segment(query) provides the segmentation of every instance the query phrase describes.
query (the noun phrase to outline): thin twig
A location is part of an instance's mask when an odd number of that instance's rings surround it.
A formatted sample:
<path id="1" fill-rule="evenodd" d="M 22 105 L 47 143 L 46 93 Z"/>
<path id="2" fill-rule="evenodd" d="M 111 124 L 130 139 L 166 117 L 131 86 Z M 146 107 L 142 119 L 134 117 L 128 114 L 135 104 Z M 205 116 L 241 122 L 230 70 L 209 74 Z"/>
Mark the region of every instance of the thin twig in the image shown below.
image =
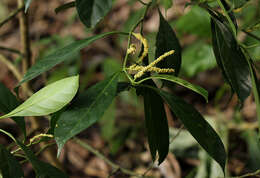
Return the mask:
<path id="1" fill-rule="evenodd" d="M 229 177 L 230 178 L 241 178 L 250 177 L 259 176 L 260 174 L 260 169 L 252 173 L 248 173 L 241 176 Z"/>
<path id="2" fill-rule="evenodd" d="M 19 82 L 22 78 L 22 76 L 15 66 L 8 60 L 2 55 L 0 53 L 0 61 L 7 66 L 7 67 L 14 75 Z M 33 93 L 26 85 L 22 85 L 22 87 L 24 90 L 28 95 L 32 95 Z"/>
<path id="3" fill-rule="evenodd" d="M 259 41 L 260 41 L 260 37 L 257 36 L 252 33 L 245 31 L 247 30 L 241 30 L 249 36 Z"/>
<path id="4" fill-rule="evenodd" d="M 148 5 L 150 3 L 146 3 L 141 0 L 136 0 L 139 2 L 144 5 Z"/>
<path id="5" fill-rule="evenodd" d="M 182 125 L 175 136 L 171 138 L 170 143 L 172 143 L 180 134 L 184 127 L 184 125 Z"/>
<path id="6" fill-rule="evenodd" d="M 2 55 L 0 53 L 0 61 L 7 66 L 8 69 L 13 73 L 16 78 L 16 79 L 20 81 L 22 78 L 22 76 L 15 66 L 11 63 L 13 62 L 11 62 Z"/>
<path id="7" fill-rule="evenodd" d="M 0 46 L 0 50 L 6 51 L 18 54 L 18 55 L 22 56 L 22 54 L 19 50 L 11 48 Z"/>
<path id="8" fill-rule="evenodd" d="M 121 171 L 122 173 L 132 176 L 138 177 L 142 177 L 142 176 L 130 170 L 123 168 L 120 166 L 114 163 L 107 158 L 97 150 L 89 145 L 89 144 L 86 143 L 77 138 L 74 138 L 74 141 L 78 144 L 92 153 L 96 156 L 103 160 L 104 161 L 114 169 L 113 173 L 114 172 Z"/>
<path id="9" fill-rule="evenodd" d="M 16 16 L 20 11 L 23 11 L 24 7 L 25 6 L 22 6 L 20 7 L 11 13 L 10 15 L 0 22 L 0 28 L 6 23 Z"/>
<path id="10" fill-rule="evenodd" d="M 48 144 L 47 144 L 42 147 L 41 148 L 38 152 L 35 153 L 35 156 L 37 156 L 49 147 L 54 146 L 52 145 L 56 145 L 56 143 L 50 143 Z M 27 159 L 24 160 L 19 162 L 21 164 L 25 163 L 29 160 Z"/>
<path id="11" fill-rule="evenodd" d="M 31 58 L 31 53 L 30 44 L 29 33 L 28 18 L 24 11 L 22 11 L 19 17 L 20 32 L 21 44 L 21 53 L 24 54 L 24 57 L 22 61 L 22 73 L 24 74 L 26 73 L 28 68 L 30 64 Z M 19 8 L 24 7 L 24 0 L 17 0 Z"/>

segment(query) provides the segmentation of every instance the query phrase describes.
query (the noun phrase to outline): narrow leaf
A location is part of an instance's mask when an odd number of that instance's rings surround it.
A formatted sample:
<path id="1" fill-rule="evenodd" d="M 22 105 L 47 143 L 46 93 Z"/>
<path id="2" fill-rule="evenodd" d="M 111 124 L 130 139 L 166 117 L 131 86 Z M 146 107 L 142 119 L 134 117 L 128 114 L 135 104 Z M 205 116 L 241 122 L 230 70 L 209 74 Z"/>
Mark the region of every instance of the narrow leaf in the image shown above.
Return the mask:
<path id="1" fill-rule="evenodd" d="M 175 52 L 173 55 L 169 56 L 165 59 L 158 63 L 157 66 L 161 68 L 172 68 L 175 70 L 174 74 L 176 77 L 179 73 L 181 65 L 181 50 L 182 50 L 178 39 L 174 31 L 169 24 L 164 18 L 160 11 L 161 10 L 158 10 L 160 17 L 160 21 L 159 30 L 157 34 L 156 41 L 156 52 L 155 57 L 157 58 L 167 52 L 171 50 L 175 50 Z"/>
<path id="2" fill-rule="evenodd" d="M 22 169 L 19 163 L 15 158 L 4 146 L 0 144 L 0 171 L 3 177 L 4 178 L 20 178 L 24 177 L 24 174 Z"/>
<path id="3" fill-rule="evenodd" d="M 55 13 L 57 14 L 62 11 L 66 10 L 70 8 L 75 7 L 75 1 L 71 1 L 73 2 L 69 2 L 64 4 L 60 6 L 55 9 Z"/>
<path id="4" fill-rule="evenodd" d="M 112 102 L 116 95 L 117 89 L 117 82 L 119 74 L 118 72 L 110 77 L 100 82 L 93 86 L 83 93 L 77 98 L 75 100 L 71 107 L 66 111 L 61 114 L 57 122 L 57 126 L 54 131 L 54 135 L 59 149 L 58 154 L 59 154 L 63 146 L 66 142 L 68 140 L 74 136 L 87 128 L 99 120 L 103 115 L 106 110 Z"/>
<path id="5" fill-rule="evenodd" d="M 153 75 L 150 77 L 146 79 L 152 78 L 155 79 L 160 79 L 165 80 L 176 83 L 193 91 L 199 94 L 204 97 L 207 102 L 208 102 L 208 94 L 207 90 L 206 90 L 203 88 L 199 86 L 195 85 L 192 84 L 185 80 L 181 79 L 181 78 L 170 75 L 164 75 L 156 74 L 158 75 Z"/>
<path id="6" fill-rule="evenodd" d="M 0 112 L 6 114 L 10 112 L 17 107 L 20 103 L 8 88 L 6 88 L 0 81 Z M 24 118 L 12 118 L 17 124 L 21 129 L 24 135 L 25 137 L 26 135 L 26 131 Z"/>
<path id="7" fill-rule="evenodd" d="M 117 32 L 108 32 L 106 33 L 105 33 L 93 36 L 82 40 L 76 41 L 58 50 L 42 59 L 37 61 L 36 64 L 31 67 L 27 72 L 23 78 L 18 85 L 19 86 L 23 83 L 28 81 L 36 77 L 46 71 L 50 69 L 56 65 L 61 63 L 67 60 L 77 52 L 88 45 L 97 40 L 112 34 L 125 34 L 127 33 Z"/>
<path id="8" fill-rule="evenodd" d="M 46 86 L 33 95 L 23 103 L 9 113 L 1 117 L 0 118 L 4 118 L 16 116 L 36 116 L 49 115 L 47 114 L 53 113 L 61 109 L 62 108 L 71 101 L 76 94 L 77 91 L 79 86 L 79 76 L 72 76 L 74 77 L 69 77 L 58 81 Z"/>
<path id="9" fill-rule="evenodd" d="M 103 19 L 110 10 L 112 7 L 112 0 L 76 0 L 76 6 L 79 17 L 82 22 L 87 28 L 91 28 L 95 26 L 101 19 Z"/>
<path id="10" fill-rule="evenodd" d="M 246 57 L 247 57 L 247 61 L 250 69 L 250 72 L 252 84 L 252 89 L 255 101 L 256 107 L 257 116 L 259 125 L 259 129 L 260 127 L 260 83 L 258 81 L 257 76 L 255 70 L 253 66 L 252 59 L 251 60 L 250 56 L 245 49 L 243 51 Z M 260 135 L 260 131 L 258 134 Z"/>
<path id="11" fill-rule="evenodd" d="M 159 164 L 162 163 L 168 154 L 169 148 L 169 131 L 167 119 L 162 98 L 153 90 L 149 88 L 143 88 L 142 92 L 143 92 L 144 101 L 145 119 L 145 123 L 147 131 L 149 146 L 153 161 L 155 161 L 156 157 L 156 153 L 158 152 L 159 158 Z M 149 81 L 150 85 L 155 86 L 155 84 L 151 81 Z"/>
<path id="12" fill-rule="evenodd" d="M 172 111 L 182 122 L 187 129 L 198 142 L 208 153 L 213 159 L 217 161 L 222 168 L 223 172 L 224 172 L 226 160 L 226 154 L 224 146 L 220 138 L 216 132 L 203 117 L 193 106 L 187 103 L 182 99 L 172 94 L 166 92 L 162 90 L 157 89 L 153 89 L 158 92 L 158 93 L 167 103 Z"/>
<path id="13" fill-rule="evenodd" d="M 24 0 L 25 7 L 25 11 L 26 13 L 28 9 L 32 1 L 33 0 Z"/>
<path id="14" fill-rule="evenodd" d="M 250 95 L 251 91 L 250 71 L 249 66 L 245 57 L 242 51 L 232 33 L 230 29 L 226 25 L 216 18 L 211 18 L 212 32 L 212 38 L 213 48 L 217 63 L 221 69 L 224 77 L 225 77 L 226 81 L 230 84 L 233 91 L 236 92 L 239 98 L 242 102 Z"/>
<path id="15" fill-rule="evenodd" d="M 31 163 L 36 173 L 37 178 L 68 178 L 68 176 L 58 169 L 49 164 L 42 161 L 38 160 L 31 150 L 26 146 L 24 144 L 17 140 L 17 143 L 24 152 L 26 156 Z"/>

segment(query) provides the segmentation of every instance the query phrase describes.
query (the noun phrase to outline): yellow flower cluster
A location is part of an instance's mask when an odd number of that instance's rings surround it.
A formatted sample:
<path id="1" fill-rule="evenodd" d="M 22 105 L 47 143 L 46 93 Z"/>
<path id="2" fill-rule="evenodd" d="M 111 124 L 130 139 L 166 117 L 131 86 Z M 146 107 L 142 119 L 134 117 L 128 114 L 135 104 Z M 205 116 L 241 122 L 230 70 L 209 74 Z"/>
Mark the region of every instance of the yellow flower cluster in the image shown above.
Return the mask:
<path id="1" fill-rule="evenodd" d="M 132 33 L 135 37 L 136 38 L 140 41 L 141 41 L 141 42 L 143 45 L 143 52 L 141 56 L 137 62 L 137 63 L 141 63 L 146 56 L 147 56 L 148 52 L 148 43 L 146 39 L 139 33 Z"/>
<path id="2" fill-rule="evenodd" d="M 133 44 L 131 44 L 129 48 L 127 50 L 127 54 L 135 54 L 136 50 L 136 46 Z"/>
<path id="3" fill-rule="evenodd" d="M 135 64 L 132 65 L 128 68 L 126 69 L 130 72 L 137 72 L 134 76 L 134 80 L 143 76 L 145 72 L 149 72 L 164 73 L 170 73 L 174 72 L 174 69 L 168 68 L 162 69 L 154 66 L 158 63 L 164 59 L 168 56 L 174 54 L 174 50 L 172 50 L 165 53 L 153 61 L 153 62 L 146 66 L 143 66 Z M 133 33 L 133 34 L 136 38 L 142 42 L 144 49 L 142 54 L 137 63 L 141 63 L 148 53 L 148 43 L 146 39 L 140 34 Z M 127 51 L 128 54 L 132 53 L 136 51 L 136 49 L 134 45 L 130 45 L 130 47 Z"/>

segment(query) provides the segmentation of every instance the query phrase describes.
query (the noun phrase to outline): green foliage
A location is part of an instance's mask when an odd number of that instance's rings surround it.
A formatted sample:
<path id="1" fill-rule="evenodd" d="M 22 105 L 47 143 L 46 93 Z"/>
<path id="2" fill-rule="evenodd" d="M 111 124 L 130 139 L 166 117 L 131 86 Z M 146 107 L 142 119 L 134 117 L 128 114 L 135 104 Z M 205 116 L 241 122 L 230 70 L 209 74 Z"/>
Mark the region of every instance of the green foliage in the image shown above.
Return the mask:
<path id="1" fill-rule="evenodd" d="M 174 95 L 158 89 L 154 90 L 157 91 L 160 95 L 167 103 L 172 111 L 182 122 L 187 129 L 198 142 L 208 153 L 213 159 L 217 161 L 222 168 L 222 169 L 224 173 L 226 161 L 226 154 L 224 146 L 219 136 L 198 111 L 191 105 L 187 103 L 182 99 Z"/>
<path id="2" fill-rule="evenodd" d="M 38 116 L 47 115 L 55 112 L 61 109 L 62 108 L 71 101 L 76 94 L 78 89 L 79 83 L 79 76 L 72 76 L 74 77 L 69 77 L 58 81 L 51 84 L 43 88 L 33 95 L 23 103 L 9 113 L 5 115 L 0 117 L 0 119 L 9 117 L 20 116 Z"/>
<path id="3" fill-rule="evenodd" d="M 3 177 L 4 178 L 19 178 L 24 177 L 24 174 L 22 169 L 19 163 L 15 158 L 4 146 L 0 144 L 0 161 L 1 159 L 0 166 L 0 171 Z"/>
<path id="4" fill-rule="evenodd" d="M 211 19 L 212 29 L 212 39 L 213 47 L 216 58 L 217 64 L 221 68 L 223 75 L 232 88 L 232 89 L 238 96 L 242 103 L 250 95 L 251 91 L 250 71 L 249 66 L 245 57 L 242 51 L 232 33 L 229 27 L 228 27 L 222 22 L 216 18 Z"/>
<path id="5" fill-rule="evenodd" d="M 20 82 L 18 86 L 19 86 L 23 83 L 29 81 L 46 71 L 50 69 L 56 65 L 65 61 L 75 54 L 77 52 L 83 48 L 87 46 L 93 42 L 101 38 L 105 37 L 109 35 L 116 34 L 123 34 L 119 32 L 108 32 L 98 35 L 94 36 L 81 40 L 76 41 L 67 46 L 64 47 L 58 50 L 47 56 L 42 59 L 38 60 L 36 64 L 31 67 L 27 72 L 23 78 Z"/>
<path id="6" fill-rule="evenodd" d="M 26 156 L 31 163 L 36 173 L 36 178 L 56 178 L 61 177 L 68 178 L 68 176 L 58 169 L 47 163 L 41 161 L 37 159 L 37 158 L 29 148 L 19 141 L 17 139 L 17 143 L 24 152 Z"/>
<path id="7" fill-rule="evenodd" d="M 17 107 L 20 103 L 16 98 L 11 92 L 8 88 L 6 88 L 0 81 L 0 96 L 1 100 L 0 101 L 0 112 L 4 113 L 6 114 L 10 112 Z M 26 135 L 25 123 L 24 118 L 19 118 L 15 117 L 13 118 L 12 118 L 17 124 L 20 127 L 24 134 L 25 137 Z"/>
<path id="8" fill-rule="evenodd" d="M 178 84 L 191 90 L 199 94 L 204 97 L 205 100 L 208 101 L 208 94 L 207 90 L 204 89 L 199 86 L 194 85 L 185 80 L 182 79 L 174 76 L 168 75 L 162 75 L 158 74 L 156 75 L 152 75 L 151 78 L 164 80 L 172 82 Z"/>
<path id="9" fill-rule="evenodd" d="M 87 28 L 91 28 L 95 26 L 101 19 L 105 17 L 105 15 L 109 12 L 112 7 L 112 0 L 76 0 L 76 8 L 80 19 L 84 24 Z"/>
<path id="10" fill-rule="evenodd" d="M 49 54 L 36 62 L 26 73 L 18 86 L 33 79 L 63 62 L 67 61 L 67 65 L 61 67 L 46 78 L 50 84 L 34 94 L 21 104 L 11 92 L 0 82 L 0 111 L 4 114 L 0 119 L 11 117 L 21 127 L 26 139 L 25 121 L 17 116 L 43 116 L 51 114 L 50 127 L 47 134 L 52 134 L 58 146 L 58 156 L 66 142 L 91 126 L 100 120 L 101 130 L 104 138 L 111 143 L 111 150 L 114 154 L 131 133 L 132 129 L 126 126 L 120 129 L 115 128 L 116 106 L 116 96 L 123 91 L 130 91 L 129 97 L 143 96 L 145 119 L 144 123 L 152 160 L 158 160 L 160 165 L 168 155 L 169 147 L 169 130 L 165 108 L 165 104 L 168 105 L 173 115 L 181 121 L 187 130 L 185 134 L 191 134 L 208 155 L 199 150 L 199 158 L 202 164 L 189 175 L 194 177 L 219 176 L 220 172 L 216 171 L 216 164 L 210 158 L 214 159 L 220 166 L 224 173 L 227 158 L 226 151 L 221 139 L 226 140 L 226 136 L 219 136 L 211 125 L 197 110 L 194 106 L 175 94 L 175 84 L 180 85 L 200 95 L 208 102 L 208 92 L 202 88 L 177 77 L 182 69 L 184 74 L 188 76 L 193 76 L 202 71 L 218 66 L 222 72 L 224 79 L 231 87 L 232 91 L 236 93 L 242 105 L 253 90 L 259 121 L 260 119 L 260 106 L 259 83 L 253 62 L 260 55 L 256 46 L 253 51 L 247 49 L 249 44 L 259 44 L 258 30 L 259 22 L 252 23 L 246 28 L 242 28 L 244 33 L 255 40 L 246 39 L 245 44 L 237 40 L 237 34 L 241 28 L 236 24 L 237 18 L 232 9 L 245 8 L 247 0 L 232 1 L 218 0 L 213 2 L 205 0 L 191 2 L 192 7 L 189 12 L 170 24 L 164 17 L 158 7 L 161 3 L 166 10 L 174 6 L 171 0 L 162 0 L 158 5 L 156 0 L 146 3 L 139 1 L 143 7 L 136 11 L 134 15 L 125 22 L 122 33 L 115 31 L 98 34 L 81 40 L 77 40 L 62 48 L 49 50 Z M 79 51 L 97 40 L 115 34 L 128 35 L 128 44 L 122 65 L 114 59 L 105 58 L 102 62 L 105 79 L 96 83 L 85 90 L 89 80 L 100 62 L 92 67 L 84 77 L 84 81 L 79 84 L 79 75 L 66 78 L 69 74 L 71 59 L 79 58 Z M 88 28 L 95 28 L 113 7 L 113 0 L 76 0 L 62 5 L 55 9 L 56 13 L 74 7 L 82 23 Z M 69 177 L 56 168 L 37 159 L 29 147 L 32 143 L 25 145 L 4 130 L 0 129 L 1 133 L 8 135 L 23 152 L 26 160 L 30 162 L 39 178 Z M 14 157 L 14 152 L 10 152 L 4 146 L 0 145 L 0 174 L 4 177 L 22 177 L 23 173 L 18 161 Z M 151 41 L 145 38 L 150 35 L 143 34 L 144 21 L 148 11 L 153 8 L 157 8 L 159 16 L 159 28 L 156 36 L 150 33 Z M 198 40 L 191 45 L 187 44 L 183 51 L 178 36 L 182 36 L 187 33 L 204 40 Z M 248 145 L 251 153 L 255 151 L 259 145 L 252 144 L 256 137 L 256 133 L 248 133 Z M 133 35 L 142 43 L 140 54 L 134 55 L 136 48 L 135 44 L 131 44 Z M 193 140 L 187 144 L 179 144 L 182 149 L 196 145 Z M 25 12 L 29 6 L 32 0 L 25 0 Z M 81 73 L 80 67 L 76 67 L 73 73 Z M 80 84 L 81 92 L 75 97 Z M 206 42 L 210 42 L 207 38 L 211 38 L 212 46 Z M 250 20 L 244 20 L 246 27 Z M 179 35 L 176 35 L 174 29 L 177 29 Z M 221 7 L 221 12 L 215 7 Z M 114 139 L 117 133 L 119 138 Z M 209 167 L 212 172 L 207 172 Z"/>
<path id="11" fill-rule="evenodd" d="M 160 165 L 161 164 L 168 154 L 169 146 L 169 131 L 166 114 L 164 108 L 164 104 L 162 99 L 156 92 L 149 88 L 142 88 L 142 93 L 144 100 L 145 121 L 145 125 L 147 130 L 149 146 L 153 161 L 154 160 L 156 159 L 156 154 L 158 151 L 159 158 L 158 160 Z M 152 86 L 156 86 L 155 85 L 154 83 L 150 81 L 151 82 L 145 82 Z"/>
<path id="12" fill-rule="evenodd" d="M 59 149 L 58 154 L 59 154 L 62 148 L 66 141 L 87 128 L 99 120 L 103 115 L 106 110 L 110 105 L 116 95 L 117 87 L 117 83 L 118 77 L 120 73 L 116 73 L 109 78 L 95 85 L 90 88 L 85 92 L 78 96 L 69 109 L 61 114 L 57 122 L 57 125 L 55 129 L 54 135 Z"/>
<path id="13" fill-rule="evenodd" d="M 156 48 L 155 57 L 157 58 L 167 52 L 171 50 L 175 50 L 174 55 L 169 56 L 164 60 L 158 63 L 157 66 L 161 68 L 174 68 L 175 71 L 174 74 L 176 76 L 178 75 L 181 67 L 181 50 L 182 50 L 178 39 L 176 35 L 171 27 L 168 23 L 164 18 L 159 10 L 158 11 L 158 12 L 160 16 L 160 21 L 159 30 L 157 34 L 156 41 Z"/>

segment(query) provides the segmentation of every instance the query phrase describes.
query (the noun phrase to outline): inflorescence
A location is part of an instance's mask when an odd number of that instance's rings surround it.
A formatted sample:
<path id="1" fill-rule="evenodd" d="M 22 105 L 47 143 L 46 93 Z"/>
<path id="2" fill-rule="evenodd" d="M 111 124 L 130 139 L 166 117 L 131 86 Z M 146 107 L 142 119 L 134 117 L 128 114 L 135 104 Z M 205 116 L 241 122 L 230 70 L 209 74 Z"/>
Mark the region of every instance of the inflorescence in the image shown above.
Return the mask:
<path id="1" fill-rule="evenodd" d="M 163 68 L 155 67 L 155 65 L 166 58 L 166 57 L 171 55 L 174 54 L 174 50 L 171 50 L 167 52 L 162 55 L 146 66 L 142 66 L 141 64 L 144 58 L 147 56 L 148 52 L 148 43 L 146 39 L 139 33 L 132 33 L 143 45 L 143 52 L 140 58 L 138 59 L 137 64 L 134 64 L 127 68 L 127 69 L 130 73 L 134 72 L 135 73 L 134 78 L 134 80 L 143 76 L 145 72 L 165 73 L 170 73 L 174 72 L 174 69 L 168 68 Z M 131 44 L 127 51 L 128 54 L 134 54 L 136 51 L 136 46 L 133 44 Z"/>

